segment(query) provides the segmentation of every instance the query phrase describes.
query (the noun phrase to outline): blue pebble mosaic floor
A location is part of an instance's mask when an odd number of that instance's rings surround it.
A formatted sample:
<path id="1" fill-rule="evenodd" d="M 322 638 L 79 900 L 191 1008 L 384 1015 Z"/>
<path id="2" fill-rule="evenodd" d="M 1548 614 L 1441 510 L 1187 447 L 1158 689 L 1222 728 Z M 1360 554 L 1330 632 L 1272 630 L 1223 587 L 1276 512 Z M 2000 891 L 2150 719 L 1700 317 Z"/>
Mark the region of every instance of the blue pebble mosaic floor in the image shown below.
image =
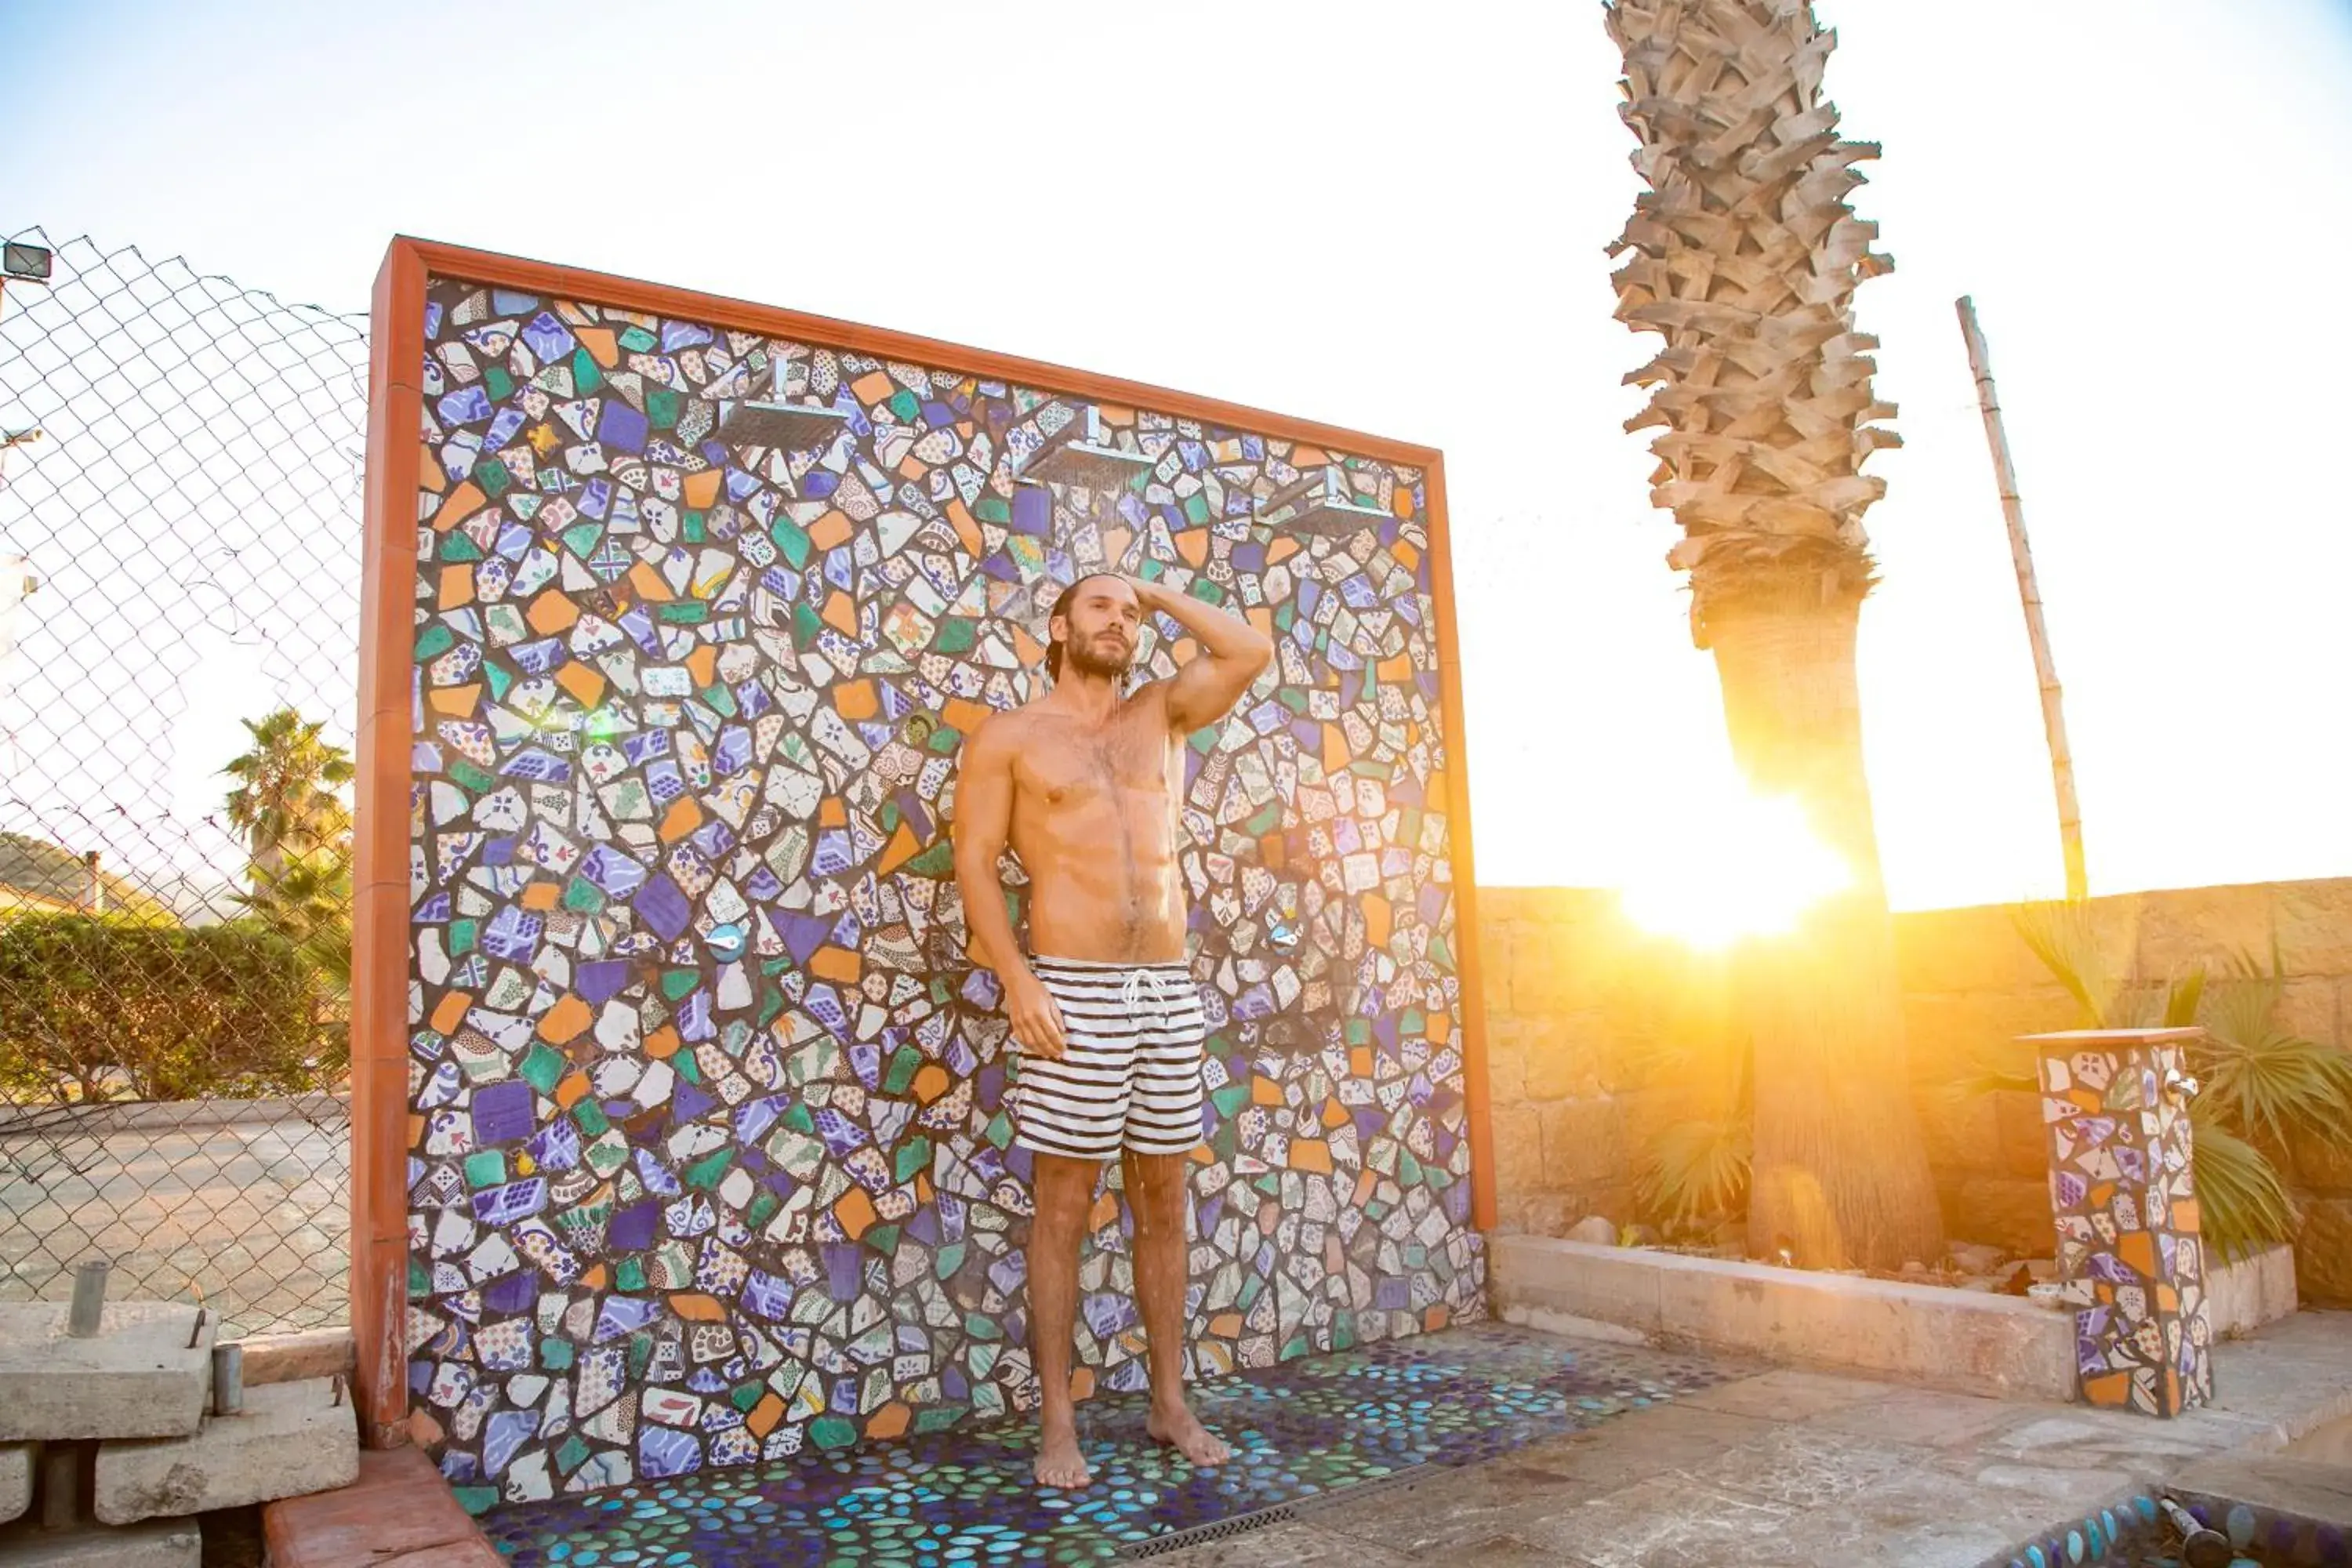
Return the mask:
<path id="1" fill-rule="evenodd" d="M 1569 1341 L 1493 1322 L 1317 1355 L 1195 1386 L 1195 1409 L 1238 1453 L 1228 1466 L 1200 1471 L 1147 1438 L 1145 1395 L 1101 1395 L 1080 1405 L 1081 1447 L 1097 1478 L 1083 1492 L 1042 1491 L 1031 1481 L 1035 1432 L 1027 1421 L 958 1429 L 876 1447 L 805 1454 L 783 1462 L 715 1470 L 492 1510 L 480 1524 L 515 1568 L 781 1568 L 844 1563 L 919 1565 L 1110 1563 L 1139 1543 L 1428 1466 L 1466 1465 L 1738 1376 L 1749 1370 L 1650 1350 Z"/>

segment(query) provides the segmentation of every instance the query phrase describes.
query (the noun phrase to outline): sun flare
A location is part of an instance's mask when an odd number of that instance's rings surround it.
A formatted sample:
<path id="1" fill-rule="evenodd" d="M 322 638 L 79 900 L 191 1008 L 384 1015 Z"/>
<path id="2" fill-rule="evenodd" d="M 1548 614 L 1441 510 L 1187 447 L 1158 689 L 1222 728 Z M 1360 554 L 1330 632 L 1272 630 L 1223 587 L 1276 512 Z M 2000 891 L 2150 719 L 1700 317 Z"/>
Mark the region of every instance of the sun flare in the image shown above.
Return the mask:
<path id="1" fill-rule="evenodd" d="M 1743 939 L 1787 932 L 1817 901 L 1850 885 L 1851 871 L 1842 858 L 1813 833 L 1796 801 L 1759 797 L 1738 789 L 1702 811 L 1681 814 L 1675 835 L 1650 847 L 1620 882 L 1621 905 L 1630 919 L 1643 929 L 1707 949 L 1725 948 Z"/>

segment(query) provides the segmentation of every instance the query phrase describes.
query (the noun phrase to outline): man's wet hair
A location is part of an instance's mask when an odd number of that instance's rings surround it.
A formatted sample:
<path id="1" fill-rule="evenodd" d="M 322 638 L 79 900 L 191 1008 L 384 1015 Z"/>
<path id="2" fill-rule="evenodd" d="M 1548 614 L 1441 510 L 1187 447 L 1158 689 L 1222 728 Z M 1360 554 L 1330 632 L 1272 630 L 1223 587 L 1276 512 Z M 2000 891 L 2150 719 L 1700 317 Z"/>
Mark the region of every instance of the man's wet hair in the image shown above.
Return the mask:
<path id="1" fill-rule="evenodd" d="M 1049 613 L 1048 622 L 1049 640 L 1046 651 L 1046 664 L 1049 674 L 1057 684 L 1061 673 L 1064 653 L 1062 638 L 1051 637 L 1050 620 L 1066 616 L 1077 592 L 1087 582 L 1097 577 L 1118 577 L 1119 574 L 1108 571 L 1086 573 L 1075 580 L 1058 595 Z"/>

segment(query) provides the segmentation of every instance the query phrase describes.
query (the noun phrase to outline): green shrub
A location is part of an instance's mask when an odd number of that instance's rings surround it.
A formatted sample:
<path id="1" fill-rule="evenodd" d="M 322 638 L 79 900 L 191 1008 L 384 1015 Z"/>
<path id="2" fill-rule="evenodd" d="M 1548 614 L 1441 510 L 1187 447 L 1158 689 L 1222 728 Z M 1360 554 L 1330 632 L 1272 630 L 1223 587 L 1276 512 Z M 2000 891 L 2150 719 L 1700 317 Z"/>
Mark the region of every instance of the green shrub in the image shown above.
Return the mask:
<path id="1" fill-rule="evenodd" d="M 210 1095 L 257 1096 L 319 1089 L 332 1067 L 320 1059 L 319 998 L 310 969 L 287 940 L 250 921 L 192 928 L 133 918 L 32 912 L 0 921 L 0 1095 L 21 1101 L 112 1098 L 177 1100 Z"/>

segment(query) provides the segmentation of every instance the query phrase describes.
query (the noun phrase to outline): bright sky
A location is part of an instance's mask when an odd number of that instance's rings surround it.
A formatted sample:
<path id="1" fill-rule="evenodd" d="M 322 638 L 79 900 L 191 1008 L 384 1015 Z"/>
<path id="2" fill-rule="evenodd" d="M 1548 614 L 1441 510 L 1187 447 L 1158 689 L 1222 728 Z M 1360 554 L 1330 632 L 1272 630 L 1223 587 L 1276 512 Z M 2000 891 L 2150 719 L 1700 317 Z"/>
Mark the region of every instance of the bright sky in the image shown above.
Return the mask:
<path id="1" fill-rule="evenodd" d="M 1197 4 L 616 5 L 37 5 L 0 0 L 0 100 L 9 104 L 0 224 L 175 254 L 285 298 L 361 310 L 386 238 L 395 230 L 631 274 L 1044 358 L 1441 446 L 1448 454 L 1482 881 L 1594 885 L 1635 877 L 1719 815 L 1730 777 L 1710 662 L 1690 647 L 1667 519 L 1649 509 L 1643 445 L 1618 428 L 1640 400 L 1619 381 L 1654 344 L 1612 321 L 1604 254 L 1636 188 L 1615 108 L 1618 63 L 1594 5 Z M 1821 0 L 1842 38 L 1828 82 L 1852 135 L 1886 146 L 1858 201 L 1900 268 L 1860 294 L 1907 447 L 1873 460 L 1892 489 L 1869 520 L 1886 583 L 1866 611 L 1862 660 L 1870 764 L 1889 887 L 1898 907 L 2013 900 L 2061 886 L 2047 760 L 2006 543 L 1951 300 L 1972 292 L 1990 339 L 2068 705 L 2094 891 L 2352 873 L 2340 597 L 2352 577 L 2352 499 L 2336 475 L 2352 411 L 2352 315 L 2334 301 L 2352 226 L 2352 14 L 2345 0 L 2047 0 L 2030 8 Z M 217 688 L 194 710 L 210 732 L 227 726 Z M 235 751 L 182 723 L 188 755 Z"/>

